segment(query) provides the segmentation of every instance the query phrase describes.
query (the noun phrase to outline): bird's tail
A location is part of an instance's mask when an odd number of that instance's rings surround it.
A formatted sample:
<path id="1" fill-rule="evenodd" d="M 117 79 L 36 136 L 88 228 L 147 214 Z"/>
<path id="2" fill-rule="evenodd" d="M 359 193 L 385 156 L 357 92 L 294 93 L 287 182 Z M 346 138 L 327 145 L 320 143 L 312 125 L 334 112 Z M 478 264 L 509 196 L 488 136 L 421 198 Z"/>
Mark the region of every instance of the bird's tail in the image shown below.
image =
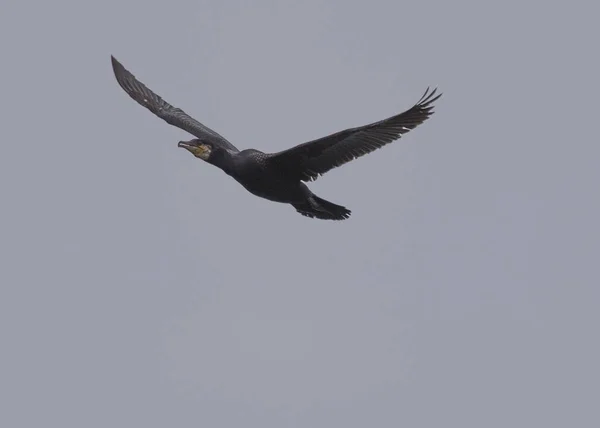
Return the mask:
<path id="1" fill-rule="evenodd" d="M 351 211 L 342 206 L 333 203 L 320 198 L 313 194 L 303 202 L 298 204 L 292 204 L 300 214 L 308 217 L 329 220 L 343 220 L 350 217 Z"/>

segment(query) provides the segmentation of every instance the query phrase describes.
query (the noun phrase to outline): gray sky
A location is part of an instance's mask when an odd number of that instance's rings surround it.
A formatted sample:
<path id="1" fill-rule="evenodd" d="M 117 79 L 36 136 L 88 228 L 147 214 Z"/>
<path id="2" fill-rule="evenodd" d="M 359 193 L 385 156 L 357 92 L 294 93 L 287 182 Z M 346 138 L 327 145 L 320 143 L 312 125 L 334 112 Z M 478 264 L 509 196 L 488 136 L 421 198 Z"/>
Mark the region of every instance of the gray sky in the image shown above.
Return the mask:
<path id="1" fill-rule="evenodd" d="M 598 7 L 593 1 L 326 1 L 171 1 L 8 1 L 0 17 L 2 118 L 0 268 L 0 427 L 461 427 L 599 427 L 598 255 L 600 251 L 598 173 Z M 161 121 L 130 99 L 116 83 L 110 65 L 110 53 L 159 94 L 243 148 L 277 151 L 337 131 L 381 119 L 409 108 L 430 84 L 445 92 L 432 119 L 396 143 L 327 174 L 310 186 L 318 195 L 352 209 L 352 219 L 338 223 L 305 219 L 290 207 L 255 198 L 220 170 L 195 159 L 175 144 L 190 135 Z"/>

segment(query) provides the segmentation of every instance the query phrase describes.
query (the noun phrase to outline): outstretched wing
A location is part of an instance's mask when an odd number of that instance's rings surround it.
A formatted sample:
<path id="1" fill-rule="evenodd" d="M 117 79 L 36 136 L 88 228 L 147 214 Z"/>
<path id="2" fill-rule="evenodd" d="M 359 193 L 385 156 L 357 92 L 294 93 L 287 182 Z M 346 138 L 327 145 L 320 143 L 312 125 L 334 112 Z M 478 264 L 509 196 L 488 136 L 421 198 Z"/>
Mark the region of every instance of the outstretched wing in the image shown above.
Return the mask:
<path id="1" fill-rule="evenodd" d="M 397 139 L 429 118 L 433 113 L 433 104 L 442 94 L 435 96 L 437 89 L 430 92 L 428 87 L 420 100 L 409 110 L 384 120 L 360 127 L 348 129 L 313 141 L 308 142 L 278 153 L 272 154 L 269 159 L 270 164 L 279 169 L 291 178 L 307 181 L 315 180 L 321 175 L 332 169 L 373 151 Z"/>
<path id="2" fill-rule="evenodd" d="M 168 103 L 138 80 L 119 62 L 111 55 L 113 71 L 120 86 L 137 102 L 168 123 L 184 130 L 192 134 L 201 139 L 207 140 L 226 149 L 238 152 L 237 148 L 223 137 L 217 133 L 191 117 L 182 110 L 173 106 Z"/>

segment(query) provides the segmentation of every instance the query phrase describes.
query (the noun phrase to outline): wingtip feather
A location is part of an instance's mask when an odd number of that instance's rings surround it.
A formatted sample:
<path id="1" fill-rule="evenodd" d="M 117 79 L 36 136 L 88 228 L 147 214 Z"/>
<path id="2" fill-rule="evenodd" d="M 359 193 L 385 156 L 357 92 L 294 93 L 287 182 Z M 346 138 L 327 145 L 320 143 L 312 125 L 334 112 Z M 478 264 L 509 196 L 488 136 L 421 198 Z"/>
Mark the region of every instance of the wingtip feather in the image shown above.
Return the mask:
<path id="1" fill-rule="evenodd" d="M 430 93 L 430 87 L 428 87 L 424 94 L 421 98 L 416 104 L 417 105 L 421 107 L 421 108 L 430 106 L 432 103 L 439 99 L 442 95 L 442 93 L 436 94 L 438 90 L 437 86 Z"/>

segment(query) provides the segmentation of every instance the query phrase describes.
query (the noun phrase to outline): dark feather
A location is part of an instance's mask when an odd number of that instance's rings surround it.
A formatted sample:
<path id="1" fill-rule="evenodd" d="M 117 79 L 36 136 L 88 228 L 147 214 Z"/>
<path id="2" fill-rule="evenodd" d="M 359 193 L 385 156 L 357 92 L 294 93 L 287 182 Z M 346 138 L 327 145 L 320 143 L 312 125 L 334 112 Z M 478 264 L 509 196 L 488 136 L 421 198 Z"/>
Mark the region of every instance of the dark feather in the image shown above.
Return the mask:
<path id="1" fill-rule="evenodd" d="M 384 120 L 360 127 L 348 129 L 319 139 L 308 142 L 278 153 L 272 154 L 269 159 L 270 164 L 279 169 L 291 178 L 307 181 L 311 181 L 330 170 L 371 152 L 397 139 L 428 119 L 433 113 L 433 104 L 442 94 L 435 96 L 437 89 L 430 92 L 428 87 L 420 100 L 409 110 Z"/>
<path id="2" fill-rule="evenodd" d="M 236 147 L 223 137 L 217 133 L 191 117 L 182 110 L 173 106 L 168 103 L 138 80 L 120 63 L 111 55 L 113 71 L 120 86 L 137 102 L 168 123 L 184 130 L 199 138 L 220 146 L 225 149 L 237 152 L 239 151 Z"/>

